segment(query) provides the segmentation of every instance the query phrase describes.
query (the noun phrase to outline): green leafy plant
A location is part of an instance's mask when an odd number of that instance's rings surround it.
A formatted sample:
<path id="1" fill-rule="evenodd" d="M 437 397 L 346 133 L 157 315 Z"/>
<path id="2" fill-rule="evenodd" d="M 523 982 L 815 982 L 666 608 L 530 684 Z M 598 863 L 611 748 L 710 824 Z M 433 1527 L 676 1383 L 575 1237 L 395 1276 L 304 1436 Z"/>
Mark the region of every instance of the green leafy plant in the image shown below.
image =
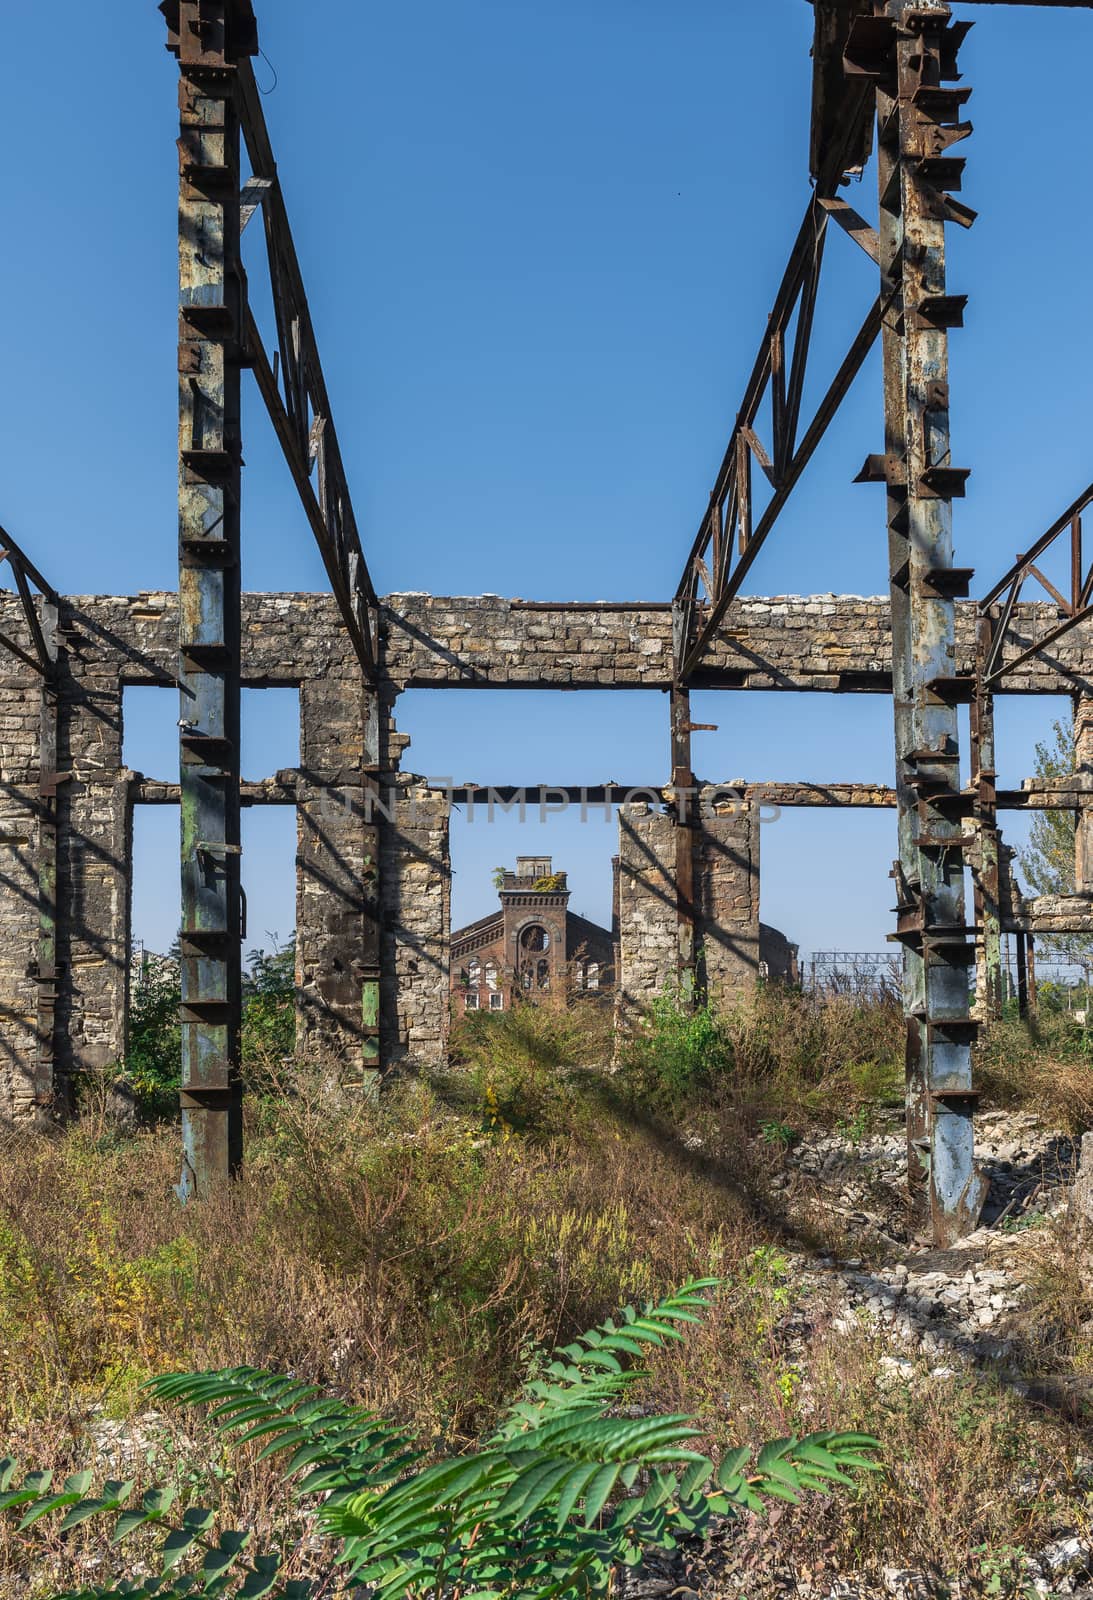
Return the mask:
<path id="1" fill-rule="evenodd" d="M 856 1111 L 852 1118 L 841 1118 L 836 1125 L 836 1131 L 854 1145 L 860 1144 L 868 1134 L 871 1121 L 871 1108 L 867 1105 L 861 1105 Z"/>
<path id="2" fill-rule="evenodd" d="M 715 1078 L 728 1072 L 732 1065 L 732 1053 L 722 1019 L 708 1006 L 691 1011 L 683 1002 L 677 988 L 669 987 L 652 1001 L 644 1029 L 632 1041 L 628 1070 L 633 1086 L 640 1091 L 641 1097 L 653 1101 L 663 1098 L 674 1104 L 680 1096 L 708 1087 Z"/>
<path id="3" fill-rule="evenodd" d="M 19 1513 L 21 1531 L 61 1513 L 60 1533 L 98 1516 L 112 1517 L 111 1544 L 118 1545 L 142 1529 L 158 1533 L 154 1577 L 121 1579 L 59 1596 L 55 1600 L 112 1600 L 121 1596 L 230 1596 L 237 1600 L 293 1600 L 363 1587 L 378 1600 L 431 1595 L 461 1600 L 510 1596 L 591 1598 L 607 1594 L 617 1564 L 635 1565 L 648 1548 L 670 1549 L 703 1529 L 712 1515 L 762 1509 L 767 1498 L 796 1502 L 808 1490 L 853 1484 L 853 1473 L 874 1470 L 875 1439 L 865 1434 L 827 1432 L 769 1442 L 754 1456 L 749 1446 L 728 1450 L 718 1465 L 695 1449 L 696 1419 L 683 1415 L 648 1415 L 622 1404 L 644 1374 L 635 1358 L 683 1338 L 681 1328 L 699 1321 L 719 1280 L 699 1279 L 641 1312 L 630 1307 L 564 1348 L 539 1369 L 481 1449 L 458 1457 L 427 1462 L 418 1443 L 379 1417 L 320 1395 L 314 1387 L 252 1368 L 166 1375 L 150 1385 L 160 1399 L 208 1406 L 211 1426 L 233 1447 L 261 1442 L 262 1457 L 284 1456 L 282 1474 L 317 1532 L 335 1541 L 316 1578 L 283 1577 L 287 1551 L 253 1552 L 251 1531 L 221 1527 L 215 1510 L 192 1505 L 173 1518 L 171 1491 L 156 1487 L 134 1501 L 133 1484 L 111 1481 L 90 1498 L 91 1474 L 75 1474 L 55 1493 L 48 1472 L 31 1472 L 14 1488 L 15 1462 L 0 1463 L 0 1508 Z"/>
<path id="4" fill-rule="evenodd" d="M 124 1073 L 134 1094 L 139 1112 L 147 1120 L 172 1120 L 177 1117 L 181 1067 L 181 1034 L 179 1020 L 181 977 L 179 948 L 176 940 L 167 956 L 145 953 L 133 983 Z M 295 938 L 282 943 L 271 933 L 271 948 L 250 950 L 242 990 L 242 1054 L 254 1086 L 260 1086 L 269 1064 L 293 1052 L 295 1045 Z"/>

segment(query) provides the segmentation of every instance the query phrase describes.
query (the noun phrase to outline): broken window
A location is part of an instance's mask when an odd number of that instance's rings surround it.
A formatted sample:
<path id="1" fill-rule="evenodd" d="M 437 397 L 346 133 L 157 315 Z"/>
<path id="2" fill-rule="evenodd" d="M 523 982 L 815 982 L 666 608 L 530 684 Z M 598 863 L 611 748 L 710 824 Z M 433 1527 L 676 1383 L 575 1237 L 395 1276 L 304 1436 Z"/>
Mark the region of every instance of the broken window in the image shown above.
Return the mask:
<path id="1" fill-rule="evenodd" d="M 503 995 L 499 992 L 490 993 L 489 1000 L 490 1009 L 499 1011 L 503 1009 Z"/>
<path id="2" fill-rule="evenodd" d="M 467 993 L 465 997 L 465 1011 L 477 1010 L 479 1007 L 479 998 L 477 992 L 472 990 Z"/>

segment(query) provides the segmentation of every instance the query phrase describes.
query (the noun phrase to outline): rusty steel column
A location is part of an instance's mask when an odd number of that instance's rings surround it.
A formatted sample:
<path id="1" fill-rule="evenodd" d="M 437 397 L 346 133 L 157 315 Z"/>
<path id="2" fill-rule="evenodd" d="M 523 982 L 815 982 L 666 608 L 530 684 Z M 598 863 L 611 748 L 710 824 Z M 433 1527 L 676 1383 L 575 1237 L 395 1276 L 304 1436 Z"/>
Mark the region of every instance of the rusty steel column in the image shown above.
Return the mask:
<path id="1" fill-rule="evenodd" d="M 671 782 L 675 795 L 675 877 L 677 920 L 677 978 L 680 1003 L 686 1009 L 692 1009 L 699 999 L 698 958 L 696 934 L 694 866 L 697 801 L 692 763 L 690 696 L 689 686 L 679 677 L 679 666 L 686 643 L 684 609 L 677 600 L 673 605 L 673 679 L 670 692 Z"/>
<path id="2" fill-rule="evenodd" d="M 1018 1003 L 1018 1014 L 1022 1019 L 1028 1016 L 1029 1008 L 1028 975 L 1029 970 L 1028 953 L 1028 935 L 1019 929 L 1015 935 Z"/>
<path id="3" fill-rule="evenodd" d="M 945 152 L 971 129 L 958 121 L 968 90 L 950 87 L 963 27 L 951 25 L 949 7 L 934 0 L 888 0 L 878 79 L 881 289 L 896 296 L 885 318 L 883 345 L 894 706 L 900 855 L 894 870 L 897 888 L 897 939 L 903 944 L 907 1091 L 908 1177 L 913 1191 L 927 1192 L 934 1237 L 945 1245 L 975 1228 L 986 1190 L 974 1161 L 968 968 L 975 955 L 965 927 L 957 704 L 971 686 L 956 679 L 951 497 L 962 492 L 966 474 L 953 466 L 949 449 L 948 327 L 959 324 L 964 300 L 947 292 L 945 273 L 945 219 L 968 220 L 945 190 L 958 187 L 962 163 Z"/>
<path id="4" fill-rule="evenodd" d="M 240 356 L 245 294 L 239 251 L 240 216 L 239 123 L 235 97 L 235 60 L 258 47 L 247 0 L 165 0 L 170 45 L 180 65 L 179 332 L 179 642 L 182 923 L 181 927 L 183 1168 L 178 1192 L 183 1200 L 204 1195 L 238 1168 L 242 1154 L 240 1061 L 241 945 L 239 746 L 240 722 Z"/>
<path id="5" fill-rule="evenodd" d="M 971 783 L 974 792 L 978 858 L 973 878 L 974 905 L 977 936 L 976 1014 L 981 1021 L 1001 1017 L 1003 997 L 1002 980 L 1001 919 L 994 710 L 994 695 L 986 685 L 986 666 L 994 636 L 993 619 L 987 614 L 976 619 L 976 681 L 970 716 Z"/>
<path id="6" fill-rule="evenodd" d="M 46 597 L 41 601 L 41 634 L 52 670 L 42 680 L 40 695 L 38 817 L 37 859 L 39 928 L 36 967 L 37 1004 L 34 1097 L 37 1117 L 57 1111 L 58 1087 L 55 1081 L 55 1020 L 57 996 L 58 754 L 59 708 L 58 606 L 56 600 Z"/>

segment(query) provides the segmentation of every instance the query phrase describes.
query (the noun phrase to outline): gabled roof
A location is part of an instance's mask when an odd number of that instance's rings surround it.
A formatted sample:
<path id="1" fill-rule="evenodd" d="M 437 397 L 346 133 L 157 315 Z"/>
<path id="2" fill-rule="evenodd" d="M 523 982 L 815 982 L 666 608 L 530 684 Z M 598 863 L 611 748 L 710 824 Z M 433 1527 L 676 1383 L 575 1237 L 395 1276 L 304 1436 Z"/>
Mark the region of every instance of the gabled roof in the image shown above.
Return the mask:
<path id="1" fill-rule="evenodd" d="M 452 931 L 450 938 L 451 953 L 455 955 L 459 943 L 472 938 L 476 938 L 496 927 L 499 932 L 503 930 L 504 912 L 500 909 L 459 929 Z"/>

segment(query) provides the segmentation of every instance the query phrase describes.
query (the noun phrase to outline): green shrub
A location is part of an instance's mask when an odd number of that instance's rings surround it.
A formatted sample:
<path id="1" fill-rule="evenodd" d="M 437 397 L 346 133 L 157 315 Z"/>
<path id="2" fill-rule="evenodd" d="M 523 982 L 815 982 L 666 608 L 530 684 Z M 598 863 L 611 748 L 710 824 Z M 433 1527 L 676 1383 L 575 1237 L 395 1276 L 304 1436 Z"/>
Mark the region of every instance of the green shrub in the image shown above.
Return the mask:
<path id="1" fill-rule="evenodd" d="M 124 1075 L 135 1096 L 139 1113 L 145 1121 L 172 1120 L 178 1115 L 178 1097 L 181 1075 L 181 1031 L 179 1021 L 181 998 L 180 960 L 177 943 L 167 956 L 146 954 L 132 989 Z M 295 939 L 291 939 L 268 950 L 252 950 L 248 956 L 249 969 L 243 976 L 241 1050 L 243 1064 L 253 1081 L 260 1081 L 271 1063 L 291 1054 L 295 1045 Z"/>
<path id="2" fill-rule="evenodd" d="M 611 1059 L 610 1017 L 598 1008 L 579 1004 L 571 1007 L 555 1002 L 543 1004 L 518 1003 L 505 1013 L 472 1012 L 457 1020 L 452 1036 L 452 1055 L 464 1070 L 464 1078 L 488 1131 L 515 1131 L 533 1139 L 565 1135 L 595 1116 L 595 1108 L 586 1094 L 588 1073 Z"/>
<path id="3" fill-rule="evenodd" d="M 683 1337 L 679 1328 L 699 1321 L 716 1280 L 697 1280 L 641 1313 L 630 1308 L 561 1350 L 536 1374 L 481 1447 L 465 1455 L 427 1461 L 421 1442 L 373 1414 L 320 1396 L 313 1386 L 250 1368 L 169 1375 L 150 1384 L 159 1398 L 210 1405 L 209 1421 L 230 1447 L 262 1442 L 262 1457 L 279 1456 L 303 1521 L 286 1549 L 253 1552 L 251 1530 L 224 1527 L 215 1509 L 193 1505 L 171 1518 L 173 1490 L 163 1485 L 134 1498 L 134 1484 L 111 1481 L 90 1498 L 91 1472 L 72 1474 L 56 1492 L 49 1472 L 32 1472 L 14 1489 L 15 1462 L 0 1462 L 0 1507 L 19 1513 L 22 1531 L 62 1512 L 61 1533 L 101 1516 L 112 1519 L 114 1547 L 143 1529 L 156 1531 L 155 1575 L 143 1581 L 123 1578 L 56 1597 L 68 1600 L 111 1600 L 121 1592 L 170 1600 L 183 1594 L 290 1600 L 366 1587 L 379 1600 L 415 1597 L 606 1596 L 616 1565 L 637 1565 L 648 1548 L 669 1549 L 704 1529 L 712 1515 L 761 1510 L 768 1497 L 797 1504 L 805 1491 L 853 1484 L 853 1473 L 874 1470 L 871 1435 L 825 1432 L 766 1443 L 754 1463 L 748 1446 L 727 1450 L 718 1466 L 693 1448 L 700 1431 L 686 1415 L 633 1415 L 622 1403 L 642 1372 L 633 1359 Z M 284 1576 L 302 1532 L 335 1542 L 306 1577 Z"/>
<path id="4" fill-rule="evenodd" d="M 672 990 L 655 999 L 643 1024 L 623 1052 L 624 1078 L 633 1097 L 664 1111 L 716 1103 L 734 1108 L 745 1126 L 757 1131 L 764 1123 L 833 1118 L 877 1101 L 900 1098 L 903 1070 L 903 1022 L 896 999 L 845 993 L 811 995 L 781 983 L 764 984 L 720 1012 L 708 1006 L 688 1013 Z"/>
<path id="5" fill-rule="evenodd" d="M 691 1012 L 682 1005 L 678 990 L 667 989 L 653 1001 L 643 1027 L 632 1043 L 627 1062 L 631 1078 L 650 1099 L 672 1102 L 708 1087 L 718 1076 L 732 1069 L 733 1053 L 724 1021 L 707 1006 Z"/>

